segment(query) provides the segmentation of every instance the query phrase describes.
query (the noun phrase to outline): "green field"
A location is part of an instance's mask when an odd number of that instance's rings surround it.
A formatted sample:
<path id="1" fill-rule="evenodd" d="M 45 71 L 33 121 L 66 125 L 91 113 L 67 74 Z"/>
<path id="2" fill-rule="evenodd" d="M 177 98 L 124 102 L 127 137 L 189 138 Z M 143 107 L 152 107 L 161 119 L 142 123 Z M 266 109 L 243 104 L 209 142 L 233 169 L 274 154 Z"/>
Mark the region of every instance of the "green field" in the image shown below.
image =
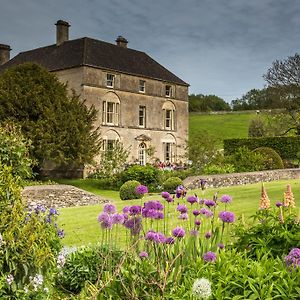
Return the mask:
<path id="1" fill-rule="evenodd" d="M 243 113 L 221 114 L 202 114 L 190 113 L 189 118 L 189 138 L 192 139 L 195 135 L 207 132 L 217 138 L 220 142 L 219 144 L 220 148 L 223 148 L 222 140 L 229 138 L 246 138 L 248 135 L 248 128 L 250 120 L 254 118 L 255 114 L 254 112 L 252 113 Z"/>
<path id="2" fill-rule="evenodd" d="M 77 245 L 94 244 L 100 241 L 101 237 L 101 230 L 97 220 L 97 216 L 102 210 L 103 205 L 88 206 L 65 208 L 60 210 L 59 223 L 64 228 L 66 235 L 62 242 L 68 246 Z M 217 191 L 220 197 L 223 194 L 228 194 L 233 197 L 233 201 L 229 208 L 233 212 L 240 217 L 244 215 L 246 219 L 253 214 L 258 209 L 260 194 L 261 184 L 249 184 L 251 185 L 229 187 L 227 188 L 210 188 L 205 191 L 204 197 L 210 199 Z M 286 180 L 284 181 L 277 181 L 265 183 L 266 188 L 270 199 L 273 205 L 278 201 L 282 201 L 283 194 L 289 182 L 292 186 L 297 206 L 299 207 L 300 191 L 300 180 Z M 123 201 L 119 199 L 118 192 L 110 191 L 106 194 L 101 190 L 96 190 L 94 184 L 88 185 L 86 181 L 78 180 L 64 180 L 64 183 L 71 183 L 102 196 L 104 195 L 115 203 L 119 211 L 126 205 L 140 205 L 142 201 L 138 200 Z M 178 223 L 178 213 L 175 213 L 177 202 L 171 208 L 172 212 L 169 218 L 169 227 L 175 227 Z M 119 231 L 119 242 L 123 245 L 126 237 L 125 230 L 122 226 Z M 145 197 L 142 202 L 152 199 L 153 200 L 162 200 L 162 197 L 158 194 Z M 201 190 L 193 190 L 189 194 L 197 193 L 201 197 Z M 160 223 L 159 227 L 163 225 L 163 221 L 159 221 Z M 223 209 L 222 205 L 219 209 Z"/>

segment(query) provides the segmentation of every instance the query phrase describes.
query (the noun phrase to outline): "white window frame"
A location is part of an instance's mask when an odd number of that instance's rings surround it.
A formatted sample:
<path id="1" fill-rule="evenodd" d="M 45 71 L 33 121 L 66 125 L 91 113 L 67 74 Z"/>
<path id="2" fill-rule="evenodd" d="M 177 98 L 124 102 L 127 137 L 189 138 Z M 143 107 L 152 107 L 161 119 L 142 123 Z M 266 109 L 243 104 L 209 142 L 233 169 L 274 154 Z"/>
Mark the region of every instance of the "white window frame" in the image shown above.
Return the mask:
<path id="1" fill-rule="evenodd" d="M 140 105 L 139 108 L 139 112 L 138 119 L 139 117 L 138 123 L 139 121 L 139 127 L 141 128 L 145 128 L 146 126 L 146 106 L 144 106 Z"/>
<path id="2" fill-rule="evenodd" d="M 110 125 L 117 126 L 119 125 L 120 113 L 120 106 L 118 102 L 104 101 L 103 100 L 102 111 L 102 123 L 106 125 Z"/>
<path id="3" fill-rule="evenodd" d="M 174 144 L 169 142 L 165 143 L 164 144 L 164 161 L 167 162 L 173 162 L 173 148 Z"/>
<path id="4" fill-rule="evenodd" d="M 147 161 L 147 148 L 145 143 L 141 143 L 138 148 L 138 161 L 140 165 L 146 165 Z"/>
<path id="5" fill-rule="evenodd" d="M 165 97 L 170 98 L 172 97 L 172 89 L 173 89 L 171 85 L 166 85 L 165 88 Z"/>
<path id="6" fill-rule="evenodd" d="M 146 86 L 145 88 L 146 82 L 145 80 L 139 80 L 139 92 L 141 93 L 145 93 L 145 90 Z"/>
<path id="7" fill-rule="evenodd" d="M 106 86 L 110 88 L 114 88 L 115 82 L 115 75 L 110 73 L 107 73 L 106 80 Z"/>

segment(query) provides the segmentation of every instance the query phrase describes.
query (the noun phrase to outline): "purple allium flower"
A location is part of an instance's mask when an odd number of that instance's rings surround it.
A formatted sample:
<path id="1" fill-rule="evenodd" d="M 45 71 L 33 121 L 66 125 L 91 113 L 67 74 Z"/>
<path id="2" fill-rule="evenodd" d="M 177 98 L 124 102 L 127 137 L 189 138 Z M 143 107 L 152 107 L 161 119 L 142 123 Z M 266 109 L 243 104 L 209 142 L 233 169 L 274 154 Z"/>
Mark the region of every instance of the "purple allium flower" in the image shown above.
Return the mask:
<path id="1" fill-rule="evenodd" d="M 148 253 L 144 251 L 143 251 L 139 253 L 139 257 L 142 259 L 144 259 L 148 258 Z"/>
<path id="2" fill-rule="evenodd" d="M 147 186 L 141 185 L 140 185 L 136 187 L 135 192 L 140 195 L 144 195 L 144 194 L 148 193 L 148 189 Z"/>
<path id="3" fill-rule="evenodd" d="M 124 222 L 124 215 L 122 214 L 115 213 L 117 214 L 113 214 L 111 218 L 112 218 L 113 225 L 114 224 L 123 224 Z"/>
<path id="4" fill-rule="evenodd" d="M 193 195 L 194 196 L 189 196 L 188 195 L 187 200 L 191 205 L 198 202 L 198 200 L 197 196 Z"/>
<path id="5" fill-rule="evenodd" d="M 201 189 L 204 190 L 207 182 L 205 179 L 200 179 L 200 183 L 199 181 Z"/>
<path id="6" fill-rule="evenodd" d="M 211 200 L 206 200 L 205 199 L 204 204 L 209 207 L 213 207 L 217 205 L 216 204 L 215 201 Z"/>
<path id="7" fill-rule="evenodd" d="M 204 204 L 205 200 L 206 199 L 199 199 L 199 204 L 202 204 L 200 205 Z"/>
<path id="8" fill-rule="evenodd" d="M 63 238 L 65 235 L 64 230 L 59 229 L 58 228 L 57 233 L 60 238 Z"/>
<path id="9" fill-rule="evenodd" d="M 101 227 L 104 229 L 112 229 L 113 223 L 111 219 L 112 218 L 108 218 L 108 219 L 102 221 L 101 223 Z"/>
<path id="10" fill-rule="evenodd" d="M 124 213 L 122 214 L 124 218 L 124 222 L 123 223 L 127 220 L 128 220 L 129 217 L 128 214 Z"/>
<path id="11" fill-rule="evenodd" d="M 122 210 L 124 214 L 128 214 L 130 209 L 130 207 L 129 206 L 125 206 Z"/>
<path id="12" fill-rule="evenodd" d="M 116 213 L 116 206 L 114 204 L 108 203 L 104 205 L 103 212 L 105 212 L 109 214 L 113 214 Z"/>
<path id="13" fill-rule="evenodd" d="M 227 211 L 221 211 L 219 214 L 219 218 L 224 222 L 229 223 L 233 223 L 235 220 L 235 214 L 231 212 Z"/>
<path id="14" fill-rule="evenodd" d="M 166 197 L 166 201 L 169 203 L 174 202 L 174 198 L 170 195 L 167 199 Z"/>
<path id="15" fill-rule="evenodd" d="M 125 227 L 131 230 L 131 234 L 133 235 L 137 235 L 141 230 L 142 229 L 142 225 L 141 218 L 139 217 L 134 217 L 125 221 L 124 224 Z"/>
<path id="16" fill-rule="evenodd" d="M 207 232 L 206 234 L 205 232 L 205 237 L 206 239 L 210 239 L 212 235 L 212 233 L 211 232 Z"/>
<path id="17" fill-rule="evenodd" d="M 222 195 L 221 199 L 219 200 L 223 203 L 231 203 L 232 199 L 232 197 L 228 195 Z"/>
<path id="18" fill-rule="evenodd" d="M 181 185 L 179 185 L 176 189 L 175 191 L 176 195 L 177 198 L 184 197 L 186 194 L 186 189 Z"/>
<path id="19" fill-rule="evenodd" d="M 199 233 L 198 230 L 191 230 L 190 233 L 191 236 L 196 236 L 194 237 L 198 236 Z"/>
<path id="20" fill-rule="evenodd" d="M 208 251 L 210 252 L 205 253 L 203 256 L 204 261 L 207 262 L 215 262 L 217 257 L 216 258 L 216 254 L 214 252 Z"/>
<path id="21" fill-rule="evenodd" d="M 49 215 L 58 215 L 58 213 L 56 209 L 54 208 L 50 208 L 49 213 Z"/>
<path id="22" fill-rule="evenodd" d="M 155 218 L 156 219 L 164 219 L 164 215 L 163 212 L 159 211 L 158 210 Z"/>
<path id="23" fill-rule="evenodd" d="M 186 206 L 182 204 L 178 204 L 177 208 L 177 212 L 178 211 L 181 213 L 187 213 L 187 211 L 188 211 Z"/>
<path id="24" fill-rule="evenodd" d="M 145 239 L 151 241 L 155 241 L 156 237 L 156 233 L 154 231 L 150 230 L 146 233 Z"/>
<path id="25" fill-rule="evenodd" d="M 129 212 L 129 213 L 131 216 L 140 214 L 142 209 L 141 206 L 137 205 L 134 205 L 130 207 Z"/>
<path id="26" fill-rule="evenodd" d="M 143 208 L 142 212 L 142 216 L 146 218 L 150 218 L 155 219 L 157 217 L 158 211 L 154 209 L 147 209 Z"/>
<path id="27" fill-rule="evenodd" d="M 284 259 L 287 266 L 293 268 L 295 268 L 300 267 L 300 248 L 293 248 L 289 253 Z"/>
<path id="28" fill-rule="evenodd" d="M 162 203 L 158 200 L 154 201 L 155 200 L 150 200 L 152 201 L 149 201 L 145 203 L 144 202 L 144 207 L 142 208 L 147 209 L 162 210 L 164 209 L 164 207 Z"/>
<path id="29" fill-rule="evenodd" d="M 210 210 L 205 208 L 201 208 L 200 210 L 201 211 L 199 212 L 207 217 L 212 217 L 213 216 L 213 212 Z"/>
<path id="30" fill-rule="evenodd" d="M 218 248 L 222 250 L 223 249 L 225 248 L 225 245 L 221 243 L 219 243 L 218 246 Z"/>
<path id="31" fill-rule="evenodd" d="M 173 229 L 172 234 L 175 238 L 176 237 L 181 238 L 185 236 L 185 230 L 181 227 L 175 227 L 177 228 Z"/>
<path id="32" fill-rule="evenodd" d="M 276 201 L 276 206 L 279 207 L 283 206 L 283 203 L 279 201 L 277 203 Z"/>
<path id="33" fill-rule="evenodd" d="M 109 214 L 105 212 L 103 212 L 99 214 L 98 217 L 98 222 L 101 222 L 109 220 L 110 218 Z"/>
<path id="34" fill-rule="evenodd" d="M 194 216 L 198 216 L 200 213 L 200 211 L 198 210 L 193 210 L 193 212 L 192 212 Z"/>
<path id="35" fill-rule="evenodd" d="M 163 191 L 161 194 L 161 196 L 165 199 L 167 199 L 172 196 L 167 192 Z"/>
<path id="36" fill-rule="evenodd" d="M 165 244 L 174 244 L 175 243 L 175 239 L 172 237 L 167 237 L 165 241 Z"/>
<path id="37" fill-rule="evenodd" d="M 160 243 L 164 243 L 166 240 L 166 238 L 164 234 L 159 232 L 157 234 L 156 232 L 156 237 L 155 242 Z"/>
<path id="38" fill-rule="evenodd" d="M 188 214 L 186 213 L 181 213 L 178 218 L 178 219 L 183 220 L 187 220 L 188 218 Z"/>
<path id="39" fill-rule="evenodd" d="M 195 222 L 194 222 L 196 226 L 200 226 L 201 224 L 201 220 L 197 220 L 199 219 L 195 220 Z"/>

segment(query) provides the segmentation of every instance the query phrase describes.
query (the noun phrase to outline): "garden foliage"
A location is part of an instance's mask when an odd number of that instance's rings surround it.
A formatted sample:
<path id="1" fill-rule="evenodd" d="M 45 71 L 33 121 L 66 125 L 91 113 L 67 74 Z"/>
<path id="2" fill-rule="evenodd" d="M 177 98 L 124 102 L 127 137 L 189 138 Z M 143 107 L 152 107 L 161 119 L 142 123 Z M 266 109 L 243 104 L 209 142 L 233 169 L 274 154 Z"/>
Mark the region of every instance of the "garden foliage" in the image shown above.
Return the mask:
<path id="1" fill-rule="evenodd" d="M 184 183 L 183 182 L 179 177 L 169 177 L 163 184 L 163 190 L 168 192 L 171 193 L 175 193 L 176 188 Z"/>
<path id="2" fill-rule="evenodd" d="M 282 160 L 280 156 L 274 149 L 267 147 L 259 147 L 254 150 L 254 152 L 259 153 L 264 157 L 264 164 L 263 168 L 266 170 L 281 169 L 285 168 Z"/>
<path id="3" fill-rule="evenodd" d="M 136 188 L 141 184 L 138 181 L 134 180 L 130 180 L 126 182 L 121 186 L 119 191 L 121 200 L 123 200 L 138 199 L 142 197 L 142 196 L 136 192 Z"/>

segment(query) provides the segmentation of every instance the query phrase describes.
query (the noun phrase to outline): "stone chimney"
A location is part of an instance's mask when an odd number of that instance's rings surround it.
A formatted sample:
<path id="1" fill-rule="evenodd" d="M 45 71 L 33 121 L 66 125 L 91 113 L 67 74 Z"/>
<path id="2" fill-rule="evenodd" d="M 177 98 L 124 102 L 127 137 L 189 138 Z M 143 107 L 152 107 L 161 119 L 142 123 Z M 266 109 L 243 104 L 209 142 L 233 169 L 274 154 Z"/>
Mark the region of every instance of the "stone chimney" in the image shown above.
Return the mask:
<path id="1" fill-rule="evenodd" d="M 118 36 L 118 39 L 117 37 L 116 42 L 117 46 L 125 48 L 127 48 L 128 41 L 122 36 Z"/>
<path id="2" fill-rule="evenodd" d="M 2 65 L 9 61 L 10 59 L 10 53 L 11 49 L 9 45 L 4 44 L 0 44 L 0 65 Z"/>
<path id="3" fill-rule="evenodd" d="M 67 22 L 62 20 L 58 20 L 56 24 L 56 45 L 58 46 L 65 42 L 69 40 L 69 30 L 70 24 Z"/>

